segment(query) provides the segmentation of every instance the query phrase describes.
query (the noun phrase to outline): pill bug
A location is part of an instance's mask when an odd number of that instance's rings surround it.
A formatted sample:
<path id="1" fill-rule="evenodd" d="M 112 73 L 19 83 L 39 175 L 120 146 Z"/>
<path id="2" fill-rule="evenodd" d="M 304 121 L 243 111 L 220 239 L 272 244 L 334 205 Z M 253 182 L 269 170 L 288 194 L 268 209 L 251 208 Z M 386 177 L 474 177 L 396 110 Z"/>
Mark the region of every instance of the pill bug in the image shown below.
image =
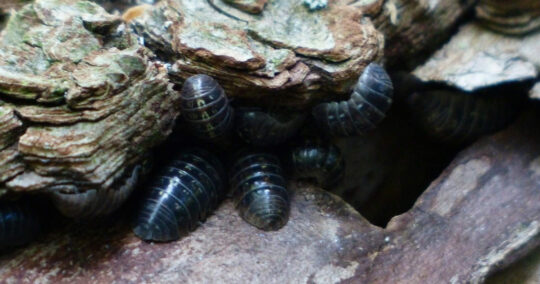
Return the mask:
<path id="1" fill-rule="evenodd" d="M 138 237 L 144 240 L 159 241 L 163 242 L 176 240 L 194 230 L 200 222 L 205 220 L 212 210 L 215 209 L 224 195 L 223 176 L 223 170 L 219 161 L 209 153 L 201 149 L 192 149 L 181 153 L 167 166 L 162 170 L 155 180 L 149 184 L 147 194 L 143 199 L 136 218 L 133 230 Z"/>
<path id="2" fill-rule="evenodd" d="M 509 124 L 518 114 L 524 101 L 523 97 L 516 92 L 511 96 L 503 92 L 494 94 L 480 93 L 465 93 L 453 90 L 433 90 L 419 93 L 415 93 L 411 95 L 408 101 L 413 117 L 422 130 L 429 136 L 435 140 L 444 143 L 457 144 L 469 142 L 483 135 L 494 132 L 503 128 Z"/>
<path id="3" fill-rule="evenodd" d="M 355 86 L 349 100 L 337 102 L 322 103 L 314 107 L 312 112 L 316 122 L 322 130 L 331 136 L 350 136 L 363 134 L 375 128 L 380 121 L 384 118 L 386 113 L 391 106 L 393 94 L 393 86 L 390 78 L 383 67 L 375 63 L 371 63 L 366 67 Z"/>
<path id="4" fill-rule="evenodd" d="M 516 0 L 512 1 L 502 0 L 480 0 L 475 6 L 477 18 L 482 25 L 494 31 L 510 35 L 524 35 L 540 29 L 540 2 L 536 0 Z"/>
<path id="5" fill-rule="evenodd" d="M 296 134 L 303 123 L 305 119 L 305 115 L 296 113 L 269 111 L 265 111 L 260 108 L 250 108 L 244 107 L 235 109 L 235 128 L 238 135 L 245 141 L 250 144 L 257 146 L 267 146 L 276 145 L 284 142 Z"/>
<path id="6" fill-rule="evenodd" d="M 262 230 L 269 231 L 277 230 L 281 228 L 287 223 L 290 209 L 290 202 L 289 193 L 286 187 L 286 182 L 283 175 L 279 160 L 275 155 L 264 153 L 248 151 L 239 155 L 232 167 L 230 180 L 236 205 L 241 217 L 250 224 Z"/>
<path id="7" fill-rule="evenodd" d="M 335 145 L 326 143 L 307 140 L 298 146 L 292 147 L 289 158 L 289 165 L 291 168 L 293 176 L 297 179 L 308 179 L 313 180 L 319 185 L 325 187 L 337 184 L 337 183 L 343 179 L 345 171 L 345 161 L 339 148 Z"/>
<path id="8" fill-rule="evenodd" d="M 44 228 L 43 218 L 44 216 L 44 209 L 43 204 L 32 200 L 19 200 L 14 201 L 6 200 L 0 202 L 0 247 L 1 249 L 19 246 L 23 245 L 33 240 Z"/>
<path id="9" fill-rule="evenodd" d="M 142 170 L 144 166 L 138 165 L 131 170 L 127 176 L 123 177 L 109 188 L 99 190 L 91 189 L 79 193 L 65 192 L 61 190 L 54 190 L 50 192 L 50 198 L 55 206 L 64 216 L 79 219 L 86 219 L 108 215 L 120 207 L 128 198 L 136 187 L 141 175 Z"/>
<path id="10" fill-rule="evenodd" d="M 187 125 L 195 136 L 203 140 L 211 141 L 219 139 L 227 135 L 232 125 L 233 117 L 233 109 L 230 107 L 229 102 L 222 87 L 211 77 L 203 74 L 200 74 L 189 77 L 184 83 L 181 92 L 181 103 L 180 107 L 183 118 Z"/>

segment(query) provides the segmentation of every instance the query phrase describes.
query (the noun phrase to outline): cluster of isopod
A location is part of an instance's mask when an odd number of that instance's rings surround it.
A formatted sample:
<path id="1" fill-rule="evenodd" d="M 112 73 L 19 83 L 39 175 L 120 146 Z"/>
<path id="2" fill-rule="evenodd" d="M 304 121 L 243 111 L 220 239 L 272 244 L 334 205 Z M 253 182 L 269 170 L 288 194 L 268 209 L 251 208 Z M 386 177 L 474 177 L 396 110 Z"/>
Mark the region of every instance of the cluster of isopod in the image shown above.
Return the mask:
<path id="1" fill-rule="evenodd" d="M 339 148 L 330 142 L 330 138 L 361 135 L 376 128 L 385 116 L 393 101 L 393 84 L 385 70 L 379 64 L 373 63 L 366 67 L 354 87 L 348 100 L 321 103 L 313 107 L 311 113 L 279 110 L 231 103 L 220 84 L 209 76 L 201 74 L 190 77 L 184 82 L 181 92 L 181 106 L 183 124 L 196 139 L 217 147 L 244 145 L 236 154 L 223 157 L 202 148 L 187 148 L 181 151 L 150 180 L 144 184 L 142 197 L 134 219 L 133 232 L 143 240 L 162 242 L 176 240 L 196 229 L 227 196 L 231 196 L 239 214 L 246 222 L 261 230 L 269 231 L 281 229 L 288 221 L 291 203 L 291 193 L 287 186 L 287 180 L 308 180 L 328 189 L 341 181 L 345 170 L 344 158 Z M 462 143 L 505 126 L 516 116 L 521 100 L 508 100 L 505 96 L 479 94 L 473 95 L 444 90 L 423 91 L 407 94 L 406 101 L 420 125 L 432 138 L 453 143 Z M 109 190 L 88 190 L 79 193 L 56 191 L 50 193 L 52 202 L 65 216 L 81 219 L 107 215 L 118 208 L 130 195 L 148 172 L 150 167 L 147 161 L 130 169 Z M 42 228 L 47 207 L 34 201 L 0 202 L 0 248 L 18 246 L 32 240 Z M 301 131 L 310 126 L 318 129 L 307 134 Z"/>
<path id="2" fill-rule="evenodd" d="M 196 229 L 229 194 L 227 189 L 232 188 L 231 196 L 241 217 L 248 223 L 259 229 L 267 231 L 278 230 L 286 224 L 289 218 L 291 193 L 287 186 L 287 178 L 308 179 L 323 186 L 330 186 L 339 182 L 343 176 L 345 165 L 340 151 L 337 147 L 321 137 L 300 138 L 300 143 L 289 143 L 285 156 L 273 153 L 272 147 L 286 144 L 299 134 L 301 127 L 310 122 L 306 113 L 278 111 L 249 106 L 232 106 L 222 87 L 210 76 L 201 74 L 190 77 L 184 82 L 181 92 L 182 121 L 193 137 L 214 145 L 246 145 L 242 149 L 227 159 L 228 173 L 218 156 L 202 148 L 188 148 L 181 151 L 150 180 L 143 185 L 144 190 L 134 220 L 133 231 L 142 240 L 163 242 L 176 240 Z M 356 84 L 348 101 L 323 103 L 314 107 L 311 115 L 315 123 L 328 137 L 358 135 L 373 129 L 384 117 L 392 102 L 393 88 L 390 78 L 380 65 L 373 63 L 366 67 Z M 117 209 L 130 195 L 148 172 L 149 164 L 145 162 L 135 166 L 126 173 L 108 190 L 87 190 L 83 192 L 64 192 L 57 190 L 50 190 L 50 199 L 64 216 L 79 219 L 93 218 L 106 215 Z M 34 238 L 43 227 L 46 206 L 36 206 L 33 201 L 20 200 L 15 202 L 0 203 L 0 248 L 22 245 Z M 284 172 L 293 173 L 289 178 Z"/>
<path id="3" fill-rule="evenodd" d="M 134 223 L 134 232 L 140 239 L 155 241 L 169 241 L 178 239 L 196 228 L 227 195 L 226 188 L 232 188 L 231 195 L 241 218 L 256 228 L 267 231 L 278 230 L 287 223 L 290 211 L 291 193 L 287 186 L 286 172 L 292 173 L 291 179 L 309 179 L 323 186 L 329 186 L 338 182 L 343 176 L 345 164 L 340 149 L 328 142 L 322 142 L 322 138 L 309 139 L 290 146 L 286 156 L 275 154 L 272 148 L 286 143 L 298 134 L 301 127 L 307 123 L 308 114 L 279 111 L 250 106 L 233 106 L 218 82 L 209 76 L 201 74 L 188 78 L 183 84 L 181 92 L 181 110 L 184 124 L 194 137 L 213 145 L 246 145 L 242 149 L 227 158 L 228 174 L 223 171 L 224 167 L 216 155 L 200 148 L 182 151 L 170 164 L 164 167 L 156 179 L 150 182 Z M 392 101 L 393 86 L 388 75 L 380 65 L 372 63 L 363 71 L 348 101 L 323 103 L 314 107 L 312 115 L 316 124 L 330 137 L 358 135 L 373 129 L 383 118 Z"/>

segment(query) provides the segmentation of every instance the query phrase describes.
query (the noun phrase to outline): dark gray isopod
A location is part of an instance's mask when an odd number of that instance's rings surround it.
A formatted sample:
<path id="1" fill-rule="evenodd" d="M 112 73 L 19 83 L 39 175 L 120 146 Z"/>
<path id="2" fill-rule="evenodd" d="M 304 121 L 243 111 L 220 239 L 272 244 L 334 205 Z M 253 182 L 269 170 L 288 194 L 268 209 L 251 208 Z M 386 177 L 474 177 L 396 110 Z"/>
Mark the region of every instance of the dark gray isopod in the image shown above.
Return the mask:
<path id="1" fill-rule="evenodd" d="M 194 230 L 217 206 L 219 202 L 224 196 L 223 175 L 220 162 L 208 152 L 200 149 L 193 149 L 182 153 L 169 165 L 163 169 L 157 178 L 149 184 L 147 193 L 138 212 L 133 230 L 138 237 L 144 240 L 160 241 L 162 242 L 176 240 Z"/>
<path id="2" fill-rule="evenodd" d="M 323 131 L 331 136 L 350 136 L 363 134 L 375 128 L 384 118 L 392 103 L 393 91 L 393 85 L 389 76 L 386 72 L 383 67 L 375 63 L 371 63 L 366 67 L 354 88 L 349 100 L 337 102 L 323 103 L 315 106 L 312 112 L 316 122 Z"/>
<path id="3" fill-rule="evenodd" d="M 181 102 L 180 107 L 183 119 L 194 135 L 203 140 L 212 141 L 224 136 L 230 131 L 233 120 L 233 111 L 222 87 L 210 76 L 200 74 L 189 77 L 184 83 L 181 92 Z"/>
<path id="4" fill-rule="evenodd" d="M 248 143 L 257 146 L 266 146 L 277 145 L 284 142 L 296 134 L 303 123 L 305 119 L 305 115 L 301 114 L 294 114 L 279 112 L 264 111 L 259 108 L 238 108 L 235 112 L 235 127 L 236 131 L 241 138 Z"/>
<path id="5" fill-rule="evenodd" d="M 233 165 L 230 180 L 236 205 L 242 218 L 250 224 L 262 230 L 269 231 L 281 229 L 287 223 L 290 210 L 290 199 L 286 184 L 278 158 L 274 155 L 262 153 L 251 152 L 240 156 Z"/>
<path id="6" fill-rule="evenodd" d="M 345 171 L 345 162 L 341 152 L 338 147 L 332 144 L 315 143 L 315 142 L 306 141 L 306 142 L 299 146 L 293 147 L 290 154 L 289 161 L 294 177 L 302 179 L 313 179 L 320 185 L 324 187 L 334 185 L 343 179 Z"/>

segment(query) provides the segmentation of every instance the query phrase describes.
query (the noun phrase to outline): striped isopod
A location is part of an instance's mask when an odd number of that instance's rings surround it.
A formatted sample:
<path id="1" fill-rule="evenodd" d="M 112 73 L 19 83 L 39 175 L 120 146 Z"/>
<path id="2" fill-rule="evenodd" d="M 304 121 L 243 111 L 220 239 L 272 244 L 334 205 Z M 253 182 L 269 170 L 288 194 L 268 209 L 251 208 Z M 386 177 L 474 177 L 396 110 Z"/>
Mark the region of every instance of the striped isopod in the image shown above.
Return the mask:
<path id="1" fill-rule="evenodd" d="M 228 134 L 232 125 L 233 117 L 233 110 L 230 106 L 228 100 L 222 87 L 210 76 L 200 74 L 189 77 L 184 83 L 181 93 L 181 109 L 184 120 L 195 136 L 204 140 L 213 141 Z"/>
<path id="2" fill-rule="evenodd" d="M 345 162 L 341 152 L 338 147 L 332 144 L 314 143 L 316 142 L 307 141 L 301 145 L 293 148 L 290 154 L 289 161 L 294 177 L 301 179 L 311 179 L 316 181 L 316 183 L 324 187 L 334 185 L 343 179 L 345 168 Z"/>
<path id="3" fill-rule="evenodd" d="M 289 194 L 279 161 L 277 157 L 271 154 L 251 152 L 240 156 L 233 165 L 230 179 L 236 205 L 242 218 L 250 224 L 262 230 L 268 231 L 277 230 L 284 226 L 288 220 L 290 208 L 290 201 Z"/>
<path id="4" fill-rule="evenodd" d="M 38 202 L 33 202 L 29 200 L 25 200 L 9 201 L 5 200 L 0 203 L 0 248 L 8 248 L 23 245 L 33 240 L 44 228 L 43 217 L 48 214 L 43 214 L 44 210 L 43 205 Z"/>
<path id="5" fill-rule="evenodd" d="M 356 84 L 349 100 L 345 101 L 325 103 L 320 104 L 314 107 L 313 111 L 313 115 L 317 123 L 322 130 L 331 136 L 349 136 L 362 134 L 375 128 L 378 123 L 384 118 L 392 102 L 393 92 L 393 86 L 390 78 L 383 67 L 375 63 L 370 63 L 365 69 Z"/>
<path id="6" fill-rule="evenodd" d="M 223 170 L 219 161 L 209 153 L 201 149 L 192 149 L 178 155 L 149 186 L 149 190 L 146 195 L 140 208 L 134 224 L 134 233 L 141 239 L 161 242 L 176 240 L 194 230 L 200 221 L 204 221 L 211 211 L 217 207 L 218 203 L 224 195 L 223 176 Z"/>
<path id="7" fill-rule="evenodd" d="M 501 94 L 464 93 L 456 91 L 444 90 L 436 90 L 413 94 L 408 98 L 408 103 L 416 120 L 422 129 L 431 137 L 438 141 L 453 144 L 457 144 L 469 142 L 483 135 L 491 133 L 501 129 L 508 125 L 516 117 L 520 110 L 524 99 L 516 93 L 514 97 L 503 93 Z"/>
<path id="8" fill-rule="evenodd" d="M 236 131 L 241 138 L 250 144 L 258 146 L 265 146 L 276 145 L 284 142 L 296 134 L 306 118 L 303 114 L 294 114 L 282 112 L 266 112 L 259 108 L 238 108 L 235 112 L 235 125 Z"/>
<path id="9" fill-rule="evenodd" d="M 65 216 L 72 218 L 82 219 L 98 217 L 108 215 L 120 207 L 129 197 L 135 188 L 140 177 L 143 165 L 136 165 L 128 175 L 120 179 L 121 180 L 109 188 L 99 190 L 91 189 L 78 193 L 68 193 L 57 190 L 51 192 L 50 195 L 52 201 L 56 208 Z"/>

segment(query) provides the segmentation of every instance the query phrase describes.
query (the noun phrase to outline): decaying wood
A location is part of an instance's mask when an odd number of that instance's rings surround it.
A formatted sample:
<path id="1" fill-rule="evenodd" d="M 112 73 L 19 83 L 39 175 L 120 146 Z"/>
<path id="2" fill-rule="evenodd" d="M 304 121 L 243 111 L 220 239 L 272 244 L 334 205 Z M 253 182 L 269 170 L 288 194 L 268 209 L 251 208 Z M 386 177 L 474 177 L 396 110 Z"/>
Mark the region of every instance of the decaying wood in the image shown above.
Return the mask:
<path id="1" fill-rule="evenodd" d="M 387 230 L 393 233 L 393 240 L 378 253 L 373 264 L 376 268 L 367 280 L 382 283 L 395 282 L 396 278 L 405 283 L 475 283 L 483 281 L 487 275 L 515 260 L 536 246 L 540 240 L 540 211 L 538 189 L 540 181 L 539 168 L 540 138 L 530 126 L 539 122 L 535 112 L 508 130 L 488 138 L 483 139 L 461 153 L 443 173 L 426 191 L 419 199 L 413 209 L 401 216 L 396 217 L 389 223 Z"/>
<path id="2" fill-rule="evenodd" d="M 171 75 L 176 83 L 182 83 L 185 78 L 197 73 L 208 74 L 217 79 L 231 97 L 257 98 L 269 97 L 274 104 L 306 104 L 315 97 L 344 94 L 349 90 L 367 64 L 382 57 L 383 38 L 367 18 L 363 16 L 364 6 L 359 4 L 348 5 L 343 1 L 330 2 L 328 7 L 313 13 L 299 1 L 289 1 L 283 0 L 267 2 L 263 14 L 257 15 L 246 13 L 227 4 L 221 0 L 205 1 L 170 0 L 160 2 L 143 16 L 136 19 L 134 25 L 137 32 L 144 36 L 146 43 L 167 60 L 173 61 Z M 373 1 L 368 1 L 367 6 L 372 9 Z"/>
<path id="3" fill-rule="evenodd" d="M 31 2 L 31 0 L 12 1 L 13 0 L 0 0 L 0 13 L 6 13 L 14 9 L 17 9 L 22 7 L 22 6 Z"/>
<path id="4" fill-rule="evenodd" d="M 534 115 L 523 119 L 509 130 L 478 142 L 458 155 L 456 159 L 427 190 L 409 212 L 394 218 L 384 230 L 371 225 L 350 207 L 333 195 L 303 184 L 296 184 L 290 221 L 281 231 L 263 233 L 243 222 L 234 209 L 230 201 L 226 201 L 199 229 L 180 241 L 164 244 L 149 244 L 136 239 L 121 219 L 106 229 L 81 229 L 55 233 L 28 247 L 3 256 L 0 262 L 0 279 L 7 281 L 40 281 L 151 282 L 155 281 L 177 283 L 181 281 L 204 282 L 257 282 L 272 283 L 297 282 L 334 283 L 340 281 L 356 283 L 415 283 L 480 282 L 492 273 L 534 248 L 540 240 L 540 196 L 537 190 L 540 183 L 540 134 L 529 126 L 538 124 L 538 117 Z"/>
<path id="5" fill-rule="evenodd" d="M 374 19 L 375 27 L 385 35 L 385 45 L 384 56 L 389 66 L 399 69 L 408 69 L 414 67 L 449 38 L 452 31 L 458 23 L 473 7 L 475 1 L 471 0 L 462 1 L 458 0 L 437 1 L 417 0 L 387 0 L 384 4 L 382 12 L 377 15 Z"/>
<path id="6" fill-rule="evenodd" d="M 532 80 L 538 76 L 540 68 L 540 43 L 540 33 L 533 33 L 520 38 L 504 36 L 488 30 L 474 23 L 470 23 L 460 28 L 459 32 L 444 46 L 439 50 L 423 65 L 414 70 L 413 74 L 425 82 L 441 82 L 465 91 L 474 91 L 478 89 L 505 83 Z"/>
<path id="7" fill-rule="evenodd" d="M 109 15 L 98 5 L 87 2 L 55 0 L 42 0 L 26 6 L 13 15 L 0 35 L 0 188 L 16 191 L 45 190 L 60 190 L 66 193 L 82 192 L 88 189 L 107 189 L 128 171 L 133 164 L 138 163 L 147 151 L 165 138 L 171 131 L 174 120 L 179 113 L 177 105 L 179 95 L 171 90 L 165 67 L 161 64 L 150 61 L 151 52 L 140 45 L 134 36 L 126 32 L 118 16 Z"/>

